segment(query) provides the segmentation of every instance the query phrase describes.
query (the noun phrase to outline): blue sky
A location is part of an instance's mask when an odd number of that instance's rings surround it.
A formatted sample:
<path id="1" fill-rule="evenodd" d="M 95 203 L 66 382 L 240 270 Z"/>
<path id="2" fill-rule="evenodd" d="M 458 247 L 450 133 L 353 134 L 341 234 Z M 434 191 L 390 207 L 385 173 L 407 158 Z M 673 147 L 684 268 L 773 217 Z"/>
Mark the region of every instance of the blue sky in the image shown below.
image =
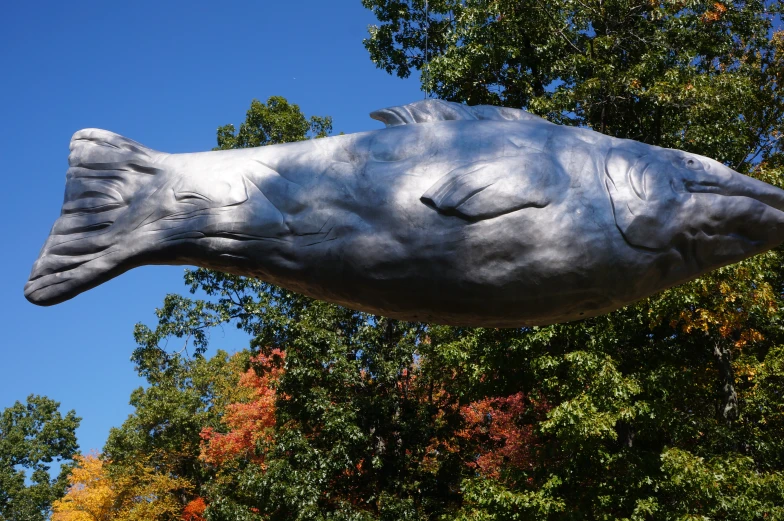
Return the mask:
<path id="1" fill-rule="evenodd" d="M 374 19 L 358 0 L 302 1 L 258 1 L 6 2 L 0 16 L 0 142 L 2 253 L 0 260 L 0 314 L 4 328 L 0 343 L 0 410 L 35 392 L 60 401 L 62 411 L 73 409 L 83 418 L 78 434 L 81 450 L 101 449 L 111 426 L 119 426 L 132 410 L 127 401 L 132 390 L 142 384 L 128 359 L 135 346 L 131 335 L 136 322 L 154 323 L 153 311 L 167 293 L 183 293 L 182 267 L 141 267 L 56 307 L 42 308 L 28 303 L 21 292 L 31 267 L 61 207 L 70 136 L 77 130 L 91 126 L 111 130 L 168 153 L 208 150 L 215 145 L 215 129 L 222 124 L 241 122 L 252 99 L 280 95 L 299 105 L 307 115 L 332 115 L 335 132 L 357 132 L 381 127 L 366 114 L 378 108 L 412 102 L 423 97 L 417 79 L 401 80 L 375 68 L 361 43 Z M 234 351 L 245 347 L 247 338 L 229 328 L 212 333 L 212 347 Z"/>

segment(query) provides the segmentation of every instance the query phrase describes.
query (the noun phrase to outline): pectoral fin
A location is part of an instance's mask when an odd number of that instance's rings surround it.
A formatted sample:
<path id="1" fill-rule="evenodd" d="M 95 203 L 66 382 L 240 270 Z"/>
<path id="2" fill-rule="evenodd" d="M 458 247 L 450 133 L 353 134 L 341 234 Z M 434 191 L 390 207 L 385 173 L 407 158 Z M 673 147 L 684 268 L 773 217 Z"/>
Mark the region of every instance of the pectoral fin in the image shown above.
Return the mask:
<path id="1" fill-rule="evenodd" d="M 558 166 L 542 154 L 534 154 L 524 159 L 519 157 L 501 158 L 490 161 L 477 162 L 457 168 L 445 175 L 429 188 L 421 198 L 423 203 L 446 215 L 454 215 L 470 221 L 478 221 L 496 217 L 528 207 L 540 208 L 545 207 L 559 195 L 566 177 Z"/>

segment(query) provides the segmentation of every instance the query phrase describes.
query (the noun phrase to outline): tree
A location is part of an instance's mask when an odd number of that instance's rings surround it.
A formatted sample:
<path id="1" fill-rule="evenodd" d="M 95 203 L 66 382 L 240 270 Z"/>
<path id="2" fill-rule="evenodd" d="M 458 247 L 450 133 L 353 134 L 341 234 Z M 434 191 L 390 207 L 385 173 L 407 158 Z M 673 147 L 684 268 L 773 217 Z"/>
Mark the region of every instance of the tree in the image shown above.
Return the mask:
<path id="1" fill-rule="evenodd" d="M 269 358 L 261 354 L 249 360 L 257 368 L 251 367 L 240 377 L 239 387 L 247 391 L 247 399 L 226 405 L 221 420 L 228 428 L 228 432 L 224 433 L 216 432 L 212 427 L 204 427 L 200 434 L 203 441 L 200 459 L 210 464 L 222 467 L 226 466 L 228 460 L 237 459 L 249 459 L 257 464 L 263 465 L 263 454 L 256 454 L 259 444 L 273 441 L 270 431 L 275 424 L 276 402 L 276 385 L 281 373 L 281 362 L 286 355 L 283 351 L 275 349 Z"/>
<path id="2" fill-rule="evenodd" d="M 82 420 L 76 416 L 75 411 L 70 411 L 63 417 L 58 410 L 60 404 L 44 396 L 30 395 L 25 404 L 18 402 L 2 411 L 0 418 L 0 520 L 27 521 L 43 520 L 47 518 L 53 502 L 65 493 L 70 462 L 78 450 L 75 431 Z M 58 477 L 52 478 L 49 473 L 51 463 L 56 461 L 62 466 Z"/>
<path id="3" fill-rule="evenodd" d="M 224 410 L 221 425 L 205 426 L 203 460 L 214 468 L 216 478 L 205 488 L 210 518 L 238 519 L 269 515 L 274 519 L 308 519 L 323 515 L 366 516 L 373 512 L 395 519 L 419 511 L 443 511 L 457 496 L 460 473 L 453 470 L 460 464 L 446 452 L 444 458 L 433 458 L 427 467 L 419 465 L 425 452 L 437 453 L 439 433 L 453 427 L 460 414 L 454 398 L 436 386 L 438 381 L 419 378 L 415 359 L 416 345 L 421 339 L 422 326 L 399 323 L 312 300 L 259 281 L 201 269 L 185 274 L 192 293 L 202 290 L 209 298 L 196 300 L 174 295 L 167 296 L 156 327 L 137 326 L 138 359 L 161 359 L 161 347 L 169 337 L 192 339 L 198 353 L 206 347 L 208 328 L 231 321 L 254 337 L 250 344 L 255 355 L 242 383 L 254 392 Z M 219 147 L 242 147 L 271 141 L 237 138 L 241 135 L 276 134 L 271 128 L 279 124 L 261 104 L 254 102 L 238 134 L 218 130 Z M 289 114 L 279 119 L 287 130 L 277 140 L 297 141 L 306 137 L 305 117 Z M 274 97 L 276 107 L 298 108 Z"/>
<path id="4" fill-rule="evenodd" d="M 121 428 L 112 430 L 104 450 L 115 470 L 143 455 L 154 453 L 168 461 L 156 461 L 155 467 L 174 476 L 188 478 L 197 488 L 208 479 L 198 459 L 202 429 L 220 427 L 219 418 L 228 403 L 240 401 L 236 393 L 237 383 L 250 364 L 248 352 L 231 358 L 222 351 L 209 360 L 201 356 L 206 348 L 209 329 L 233 319 L 239 320 L 238 328 L 256 313 L 247 297 L 240 315 L 226 315 L 226 308 L 220 302 L 196 301 L 177 295 L 168 295 L 157 313 L 161 321 L 154 331 L 140 324 L 136 327 L 135 338 L 139 346 L 132 356 L 140 375 L 147 379 L 150 387 L 137 389 L 131 396 L 131 403 L 136 409 Z M 218 128 L 218 149 L 250 147 L 326 136 L 331 132 L 331 118 L 314 116 L 308 119 L 302 114 L 298 106 L 281 97 L 270 97 L 265 104 L 254 99 L 238 132 L 232 124 Z M 186 275 L 186 280 L 195 288 L 197 281 L 216 276 L 224 288 L 233 287 L 233 296 L 260 285 L 257 281 L 240 277 L 217 274 L 208 270 L 197 270 Z M 170 336 L 186 338 L 185 349 L 192 340 L 195 359 L 181 353 L 169 355 L 159 344 Z M 183 504 L 195 498 L 183 495 Z M 205 287 L 209 295 L 214 289 Z"/>
<path id="5" fill-rule="evenodd" d="M 108 521 L 114 518 L 114 507 L 117 495 L 115 491 L 105 474 L 105 461 L 95 454 L 91 454 L 84 456 L 78 455 L 74 457 L 76 464 L 68 478 L 69 488 L 67 494 L 53 503 L 53 510 L 52 521 Z"/>
<path id="6" fill-rule="evenodd" d="M 255 451 L 233 470 L 233 479 L 211 491 L 208 512 L 213 519 L 328 519 L 401 519 L 448 512 L 458 497 L 460 464 L 453 451 L 445 450 L 441 440 L 457 428 L 460 416 L 456 398 L 443 390 L 435 378 L 428 379 L 415 360 L 416 344 L 421 341 L 421 326 L 391 321 L 290 294 L 277 294 L 286 303 L 298 302 L 284 324 L 269 316 L 261 317 L 259 337 L 274 338 L 274 330 L 285 329 L 279 343 L 260 348 L 264 362 L 254 370 L 275 376 L 275 423 L 257 424 Z M 255 425 L 244 421 L 226 433 L 231 440 Z M 285 359 L 274 354 L 285 344 Z M 204 455 L 210 460 L 213 447 L 209 445 Z M 285 362 L 285 371 L 275 368 Z"/>
<path id="7" fill-rule="evenodd" d="M 192 486 L 186 479 L 177 477 L 153 467 L 151 462 L 153 454 L 145 454 L 132 463 L 128 463 L 110 473 L 111 462 L 96 454 L 84 456 L 77 456 L 77 465 L 69 477 L 70 486 L 66 495 L 54 503 L 52 521 L 112 521 L 177 520 L 184 512 L 178 496 L 184 491 L 190 490 Z"/>
<path id="8" fill-rule="evenodd" d="M 105 468 L 111 482 L 139 473 L 137 462 L 145 457 L 157 480 L 178 479 L 182 489 L 169 491 L 176 494 L 183 515 L 195 520 L 201 517 L 205 507 L 202 489 L 214 478 L 215 469 L 204 465 L 199 458 L 202 432 L 215 432 L 221 438 L 221 419 L 233 403 L 235 412 L 242 408 L 240 402 L 254 395 L 237 385 L 252 363 L 248 351 L 230 357 L 223 351 L 208 359 L 203 356 L 208 340 L 209 329 L 235 319 L 240 327 L 256 312 L 247 298 L 240 315 L 225 315 L 225 306 L 208 300 L 195 301 L 179 295 L 168 295 L 157 313 L 160 319 L 155 331 L 138 324 L 134 335 L 139 346 L 131 357 L 140 375 L 147 379 L 148 386 L 134 391 L 130 399 L 135 410 L 120 428 L 113 429 L 104 449 L 104 457 L 112 462 Z M 280 97 L 270 97 L 265 104 L 253 99 L 245 121 L 237 132 L 232 124 L 218 129 L 218 148 L 257 146 L 324 136 L 331 132 L 331 119 L 327 117 L 305 117 L 297 106 Z M 198 270 L 185 275 L 188 282 L 216 276 L 222 288 L 233 288 L 232 297 L 259 286 L 259 281 L 215 273 L 208 270 Z M 185 338 L 185 346 L 179 353 L 169 354 L 163 347 L 169 337 Z M 168 508 L 156 515 L 169 515 L 173 509 Z M 187 351 L 190 344 L 193 358 Z M 205 288 L 209 295 L 213 289 Z"/>
<path id="9" fill-rule="evenodd" d="M 132 392 L 130 404 L 136 408 L 121 427 L 111 429 L 102 457 L 110 462 L 103 468 L 108 480 L 119 495 L 150 494 L 150 490 L 157 488 L 156 499 L 132 505 L 114 505 L 113 515 L 145 515 L 147 519 L 166 519 L 179 516 L 185 506 L 198 498 L 200 488 L 210 480 L 210 472 L 199 460 L 202 430 L 219 424 L 223 411 L 228 405 L 240 399 L 237 384 L 248 363 L 248 353 L 231 356 L 221 350 L 208 359 L 200 355 L 191 358 L 178 354 L 170 355 L 160 350 L 137 351 L 133 358 L 140 375 L 146 378 L 148 385 Z M 156 509 L 143 511 L 142 506 Z"/>
<path id="10" fill-rule="evenodd" d="M 278 96 L 273 96 L 267 99 L 266 104 L 254 99 L 238 132 L 232 123 L 219 127 L 217 132 L 218 150 L 255 147 L 304 140 L 310 136 L 317 137 L 325 137 L 332 132 L 332 119 L 328 116 L 324 117 L 312 116 L 308 119 L 301 112 L 298 105 L 290 104 L 285 98 Z"/>

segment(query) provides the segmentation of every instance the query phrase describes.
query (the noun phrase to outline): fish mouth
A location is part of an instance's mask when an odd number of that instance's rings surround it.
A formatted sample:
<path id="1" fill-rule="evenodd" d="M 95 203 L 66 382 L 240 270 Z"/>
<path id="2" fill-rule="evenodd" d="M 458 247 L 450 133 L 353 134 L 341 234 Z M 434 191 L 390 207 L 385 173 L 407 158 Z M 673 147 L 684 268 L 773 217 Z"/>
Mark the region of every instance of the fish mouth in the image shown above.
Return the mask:
<path id="1" fill-rule="evenodd" d="M 738 173 L 722 165 L 718 165 L 718 167 L 711 170 L 720 170 L 709 176 L 701 175 L 694 179 L 686 179 L 683 184 L 685 190 L 690 193 L 699 194 L 714 194 L 725 197 L 744 197 L 754 200 L 780 212 L 784 212 L 784 191 L 778 188 L 753 178 Z"/>
<path id="2" fill-rule="evenodd" d="M 699 267 L 705 268 L 715 264 L 727 264 L 761 252 L 781 244 L 784 239 L 784 190 L 737 172 L 717 162 L 713 162 L 704 170 L 698 171 L 694 178 L 685 180 L 683 184 L 685 190 L 697 201 L 695 207 L 700 210 L 687 217 L 699 231 L 699 241 L 692 238 L 689 255 Z"/>

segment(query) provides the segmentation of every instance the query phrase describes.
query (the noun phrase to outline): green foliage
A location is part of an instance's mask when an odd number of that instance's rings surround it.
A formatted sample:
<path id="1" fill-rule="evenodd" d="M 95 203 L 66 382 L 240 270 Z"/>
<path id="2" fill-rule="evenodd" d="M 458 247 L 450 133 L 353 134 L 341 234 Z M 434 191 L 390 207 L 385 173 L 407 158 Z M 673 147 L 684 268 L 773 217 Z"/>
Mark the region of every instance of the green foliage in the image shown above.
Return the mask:
<path id="1" fill-rule="evenodd" d="M 238 492 L 233 485 L 212 492 L 213 496 L 223 498 L 222 509 L 232 501 L 256 509 L 273 520 L 348 519 L 416 519 L 444 511 L 457 495 L 460 462 L 450 456 L 436 465 L 422 465 L 429 452 L 434 450 L 434 441 L 457 427 L 459 416 L 438 414 L 451 398 L 432 394 L 429 383 L 420 379 L 414 361 L 424 326 L 399 323 L 270 289 L 280 300 L 287 301 L 293 312 L 276 324 L 268 317 L 259 325 L 259 337 L 272 339 L 285 329 L 277 344 L 266 344 L 263 350 L 286 347 L 285 371 L 278 384 L 277 427 L 273 444 L 256 448 L 266 456 L 264 468 L 250 464 L 235 478 L 243 485 Z M 216 520 L 235 510 L 212 510 Z"/>
<path id="2" fill-rule="evenodd" d="M 784 378 L 784 345 L 780 323 L 781 292 L 772 296 L 773 303 L 752 305 L 770 284 L 780 287 L 780 272 L 763 267 L 780 265 L 780 251 L 773 251 L 611 315 L 573 324 L 520 330 L 464 329 L 394 322 L 315 301 L 259 282 L 201 270 L 189 273 L 189 280 L 209 290 L 219 315 L 242 317 L 239 323 L 255 335 L 254 348 L 268 353 L 277 347 L 286 349 L 285 371 L 279 381 L 274 441 L 255 447 L 266 458 L 263 467 L 245 460 L 205 488 L 210 519 L 315 519 L 662 519 L 689 516 L 731 519 L 778 518 L 784 498 L 784 401 L 780 391 Z M 514 419 L 519 427 L 529 426 L 535 434 L 524 466 L 507 468 L 496 478 L 488 478 L 474 463 L 486 440 L 461 435 L 465 428 L 464 407 L 490 396 L 508 396 L 522 391 L 528 407 Z M 721 302 L 735 304 L 745 297 L 743 320 L 728 319 L 713 325 L 694 322 L 704 304 L 721 317 Z M 722 390 L 724 360 L 716 345 L 732 346 L 731 379 L 737 402 L 737 416 L 726 415 L 727 394 Z M 759 335 L 743 335 L 753 325 Z M 723 329 L 729 322 L 739 326 L 728 332 Z"/>
<path id="3" fill-rule="evenodd" d="M 758 324 L 764 327 L 764 337 L 742 344 L 742 330 L 723 337 L 721 327 L 685 334 L 680 314 L 707 304 L 714 293 L 701 296 L 703 287 L 748 284 L 738 273 L 747 273 L 750 266 L 773 257 L 780 263 L 780 251 L 737 265 L 615 313 L 587 321 L 522 331 L 475 331 L 465 335 L 477 340 L 448 343 L 439 349 L 442 364 L 449 364 L 467 376 L 466 390 L 504 395 L 520 389 L 534 402 L 547 404 L 545 417 L 522 415 L 518 420 L 534 428 L 537 438 L 530 467 L 521 473 L 510 473 L 498 483 L 468 476 L 464 482 L 464 516 L 491 519 L 666 519 L 692 515 L 726 519 L 776 518 L 783 498 L 782 433 L 780 419 L 784 404 L 780 391 L 782 334 L 779 320 L 780 292 L 774 306 L 750 313 L 743 325 Z M 725 408 L 727 397 L 721 388 L 723 359 L 716 355 L 716 344 L 732 344 L 735 357 L 730 365 L 739 409 L 737 416 L 728 419 Z M 714 477 L 721 468 L 726 472 L 702 496 L 696 493 L 687 462 L 704 461 Z M 768 280 L 756 280 L 759 287 L 779 278 L 777 272 L 767 272 Z"/>
<path id="4" fill-rule="evenodd" d="M 705 519 L 735 519 L 742 520 L 765 519 L 780 519 L 784 517 L 784 504 L 780 501 L 784 494 L 784 475 L 780 472 L 759 474 L 755 460 L 734 455 L 713 457 L 707 460 L 681 449 L 671 449 L 664 452 L 661 457 L 663 470 L 667 478 L 665 483 L 663 496 L 668 498 L 673 506 L 680 512 L 700 512 Z M 648 507 L 655 509 L 659 508 L 653 500 Z"/>
<path id="5" fill-rule="evenodd" d="M 75 432 L 81 420 L 72 410 L 63 417 L 58 410 L 60 404 L 44 396 L 30 395 L 25 404 L 18 402 L 2 411 L 0 418 L 0 520 L 17 521 L 45 520 L 48 516 L 53 502 L 65 494 L 70 462 L 78 450 Z M 57 460 L 61 465 L 61 472 L 53 479 L 49 473 L 51 463 Z"/>
<path id="6" fill-rule="evenodd" d="M 332 120 L 330 116 L 323 117 L 313 116 L 308 119 L 301 113 L 298 105 L 289 103 L 284 97 L 273 96 L 268 99 L 266 104 L 254 99 L 246 115 L 246 120 L 240 126 L 240 130 L 236 131 L 234 125 L 230 124 L 219 127 L 217 133 L 218 146 L 214 150 L 223 150 L 253 147 L 305 140 L 310 136 L 318 138 L 328 136 L 332 131 Z"/>

